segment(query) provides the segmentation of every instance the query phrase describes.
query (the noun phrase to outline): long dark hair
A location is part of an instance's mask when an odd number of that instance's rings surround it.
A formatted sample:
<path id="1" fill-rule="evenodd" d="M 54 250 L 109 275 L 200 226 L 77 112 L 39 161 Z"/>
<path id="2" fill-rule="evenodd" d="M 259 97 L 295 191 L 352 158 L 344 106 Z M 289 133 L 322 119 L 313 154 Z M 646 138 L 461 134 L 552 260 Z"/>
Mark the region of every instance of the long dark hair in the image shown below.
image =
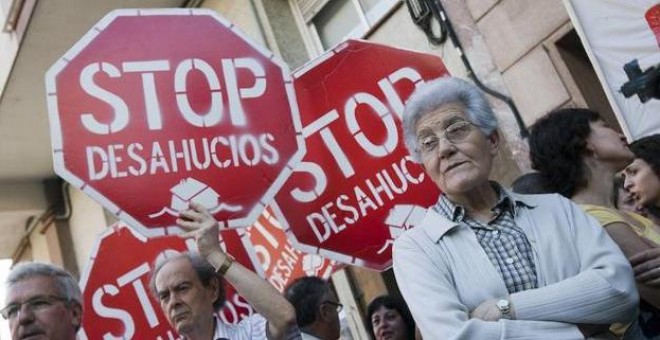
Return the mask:
<path id="1" fill-rule="evenodd" d="M 529 141 L 531 166 L 542 174 L 549 189 L 568 198 L 572 197 L 577 191 L 587 185 L 586 170 L 582 157 L 586 151 L 586 141 L 591 132 L 590 123 L 600 120 L 599 113 L 588 109 L 568 108 L 554 111 L 537 121 L 532 127 Z"/>

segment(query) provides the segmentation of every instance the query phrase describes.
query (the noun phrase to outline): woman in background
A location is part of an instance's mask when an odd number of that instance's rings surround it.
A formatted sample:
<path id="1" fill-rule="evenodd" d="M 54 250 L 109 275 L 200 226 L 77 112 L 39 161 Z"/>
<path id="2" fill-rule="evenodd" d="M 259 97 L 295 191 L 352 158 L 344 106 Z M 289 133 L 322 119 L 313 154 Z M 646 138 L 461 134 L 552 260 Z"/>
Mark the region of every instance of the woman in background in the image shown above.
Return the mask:
<path id="1" fill-rule="evenodd" d="M 628 147 L 624 136 L 610 128 L 596 112 L 586 109 L 569 108 L 552 112 L 534 124 L 530 138 L 530 156 L 533 168 L 538 170 L 551 190 L 571 199 L 577 203 L 588 213 L 598 220 L 610 236 L 628 258 L 656 248 L 660 245 L 660 229 L 651 221 L 636 213 L 617 209 L 612 199 L 614 191 L 614 175 L 621 171 L 633 160 L 634 156 Z M 636 280 L 641 299 L 646 303 L 647 310 L 657 317 L 660 306 L 660 289 L 642 281 Z M 645 322 L 640 322 L 647 338 L 660 337 L 660 333 L 648 328 Z M 625 327 L 620 326 L 612 330 L 619 335 L 623 333 Z"/>
<path id="2" fill-rule="evenodd" d="M 369 330 L 374 340 L 415 340 L 415 324 L 408 308 L 404 301 L 388 295 L 384 295 L 376 298 L 369 304 L 367 316 L 372 326 Z"/>

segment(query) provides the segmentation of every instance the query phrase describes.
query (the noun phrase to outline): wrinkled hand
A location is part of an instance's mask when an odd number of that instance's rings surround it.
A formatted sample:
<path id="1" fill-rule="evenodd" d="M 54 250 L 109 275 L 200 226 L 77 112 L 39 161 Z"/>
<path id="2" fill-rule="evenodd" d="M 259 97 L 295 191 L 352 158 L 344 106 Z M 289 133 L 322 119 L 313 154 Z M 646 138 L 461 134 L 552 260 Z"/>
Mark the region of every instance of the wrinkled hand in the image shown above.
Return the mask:
<path id="1" fill-rule="evenodd" d="M 497 306 L 498 299 L 490 299 L 485 301 L 476 308 L 470 313 L 470 319 L 480 319 L 484 321 L 497 321 L 502 318 L 502 314 Z"/>
<path id="2" fill-rule="evenodd" d="M 653 286 L 660 286 L 660 247 L 656 247 L 637 254 L 633 256 L 629 259 L 634 271 L 636 280 L 641 283 Z"/>
<path id="3" fill-rule="evenodd" d="M 197 203 L 190 203 L 190 209 L 180 212 L 180 216 L 176 221 L 177 225 L 187 232 L 179 236 L 185 238 L 194 238 L 197 244 L 198 251 L 202 257 L 207 258 L 211 254 L 215 252 L 223 253 L 222 249 L 219 242 L 219 224 L 205 207 Z"/>

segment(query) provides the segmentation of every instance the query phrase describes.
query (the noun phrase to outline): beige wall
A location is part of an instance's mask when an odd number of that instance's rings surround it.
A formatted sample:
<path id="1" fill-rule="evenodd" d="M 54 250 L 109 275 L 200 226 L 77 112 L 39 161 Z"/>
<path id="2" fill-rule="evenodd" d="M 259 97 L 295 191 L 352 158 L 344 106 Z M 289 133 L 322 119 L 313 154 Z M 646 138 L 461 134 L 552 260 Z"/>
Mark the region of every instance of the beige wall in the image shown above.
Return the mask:
<path id="1" fill-rule="evenodd" d="M 203 8 L 207 8 L 212 9 L 222 14 L 222 16 L 228 19 L 259 44 L 266 46 L 266 42 L 262 32 L 261 27 L 256 14 L 255 9 L 251 1 L 242 0 L 238 1 L 207 0 L 200 6 Z"/>
<path id="2" fill-rule="evenodd" d="M 80 273 L 82 273 L 89 259 L 92 248 L 95 243 L 97 235 L 104 230 L 107 226 L 103 208 L 97 203 L 80 191 L 70 186 L 68 186 L 71 199 L 72 213 L 69 221 L 69 225 L 73 242 L 73 250 L 75 253 L 75 257 Z"/>
<path id="3" fill-rule="evenodd" d="M 30 235 L 31 255 L 33 261 L 52 263 L 63 267 L 62 250 L 58 240 L 57 229 L 54 223 L 42 224 L 44 223 L 39 223 L 32 234 Z"/>
<path id="4" fill-rule="evenodd" d="M 52 215 L 35 216 L 39 221 L 29 225 L 30 229 L 25 231 L 24 239 L 15 251 L 14 258 L 15 262 L 30 261 L 49 262 L 63 267 L 77 276 L 83 271 L 89 259 L 89 255 L 99 233 L 104 230 L 107 224 L 103 208 L 80 191 L 70 186 L 66 186 L 66 190 L 70 193 L 71 213 L 69 220 L 55 220 Z"/>
<path id="5" fill-rule="evenodd" d="M 431 54 L 441 57 L 445 65 L 450 73 L 455 76 L 465 78 L 466 74 L 459 57 L 455 52 L 453 45 L 449 43 L 439 46 L 435 46 L 429 43 L 424 33 L 413 24 L 405 4 L 395 9 L 391 15 L 367 37 L 367 40 L 392 46 Z"/>
<path id="6" fill-rule="evenodd" d="M 566 106 L 590 106 L 602 112 L 612 110 L 600 98 L 600 86 L 596 81 L 595 75 L 588 72 L 589 64 L 579 68 L 571 67 L 577 63 L 570 55 L 562 55 L 558 50 L 557 43 L 572 30 L 569 17 L 561 0 L 547 0 L 543 1 L 527 0 L 466 0 L 467 6 L 484 37 L 489 50 L 523 116 L 525 123 L 529 125 L 545 114 L 554 109 Z M 590 84 L 578 84 L 581 79 L 595 80 Z"/>

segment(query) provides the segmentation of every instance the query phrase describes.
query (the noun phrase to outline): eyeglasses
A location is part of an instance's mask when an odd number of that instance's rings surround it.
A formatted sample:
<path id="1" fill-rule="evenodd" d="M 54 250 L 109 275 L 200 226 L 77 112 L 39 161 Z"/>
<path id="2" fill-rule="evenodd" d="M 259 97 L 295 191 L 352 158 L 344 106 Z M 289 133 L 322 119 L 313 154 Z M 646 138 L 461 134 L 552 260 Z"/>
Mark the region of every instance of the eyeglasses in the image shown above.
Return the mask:
<path id="1" fill-rule="evenodd" d="M 454 144 L 459 142 L 466 138 L 472 130 L 473 126 L 477 126 L 473 123 L 465 120 L 461 120 L 446 127 L 443 131 L 444 138 L 448 140 L 450 143 Z M 441 138 L 436 134 L 428 134 L 430 135 L 425 135 L 419 138 L 418 143 L 418 152 L 424 154 L 428 154 L 435 151 L 439 144 Z"/>
<path id="2" fill-rule="evenodd" d="M 340 303 L 335 302 L 331 301 L 325 301 L 321 303 L 323 304 L 327 304 L 335 307 L 337 313 L 341 312 L 342 308 L 343 310 L 343 305 Z"/>
<path id="3" fill-rule="evenodd" d="M 24 305 L 28 311 L 29 310 L 32 312 L 38 312 L 46 309 L 52 306 L 57 302 L 68 302 L 69 299 L 57 296 L 49 295 L 38 295 L 26 300 L 27 301 L 16 303 L 12 303 L 8 305 L 0 310 L 0 314 L 3 318 L 7 320 L 16 318 Z"/>

